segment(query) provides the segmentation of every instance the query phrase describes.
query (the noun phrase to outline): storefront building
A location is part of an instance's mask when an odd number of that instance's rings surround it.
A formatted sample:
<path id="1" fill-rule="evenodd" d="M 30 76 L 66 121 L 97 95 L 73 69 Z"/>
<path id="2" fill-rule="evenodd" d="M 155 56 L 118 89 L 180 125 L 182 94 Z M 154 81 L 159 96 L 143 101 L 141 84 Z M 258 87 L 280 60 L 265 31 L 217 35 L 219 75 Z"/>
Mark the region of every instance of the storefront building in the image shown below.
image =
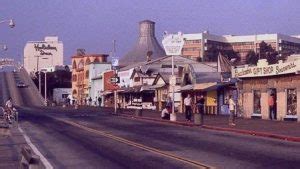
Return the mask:
<path id="1" fill-rule="evenodd" d="M 300 76 L 298 73 L 300 69 L 300 60 L 295 59 L 287 62 L 270 65 L 269 66 L 266 60 L 259 60 L 257 66 L 249 67 L 245 66 L 232 69 L 232 77 L 240 79 L 237 86 L 239 94 L 239 98 L 243 113 L 244 117 L 253 118 L 270 119 L 269 100 L 272 94 L 274 98 L 274 113 L 275 119 L 280 120 L 284 120 L 299 121 L 300 113 L 300 105 L 299 107 L 300 99 Z"/>

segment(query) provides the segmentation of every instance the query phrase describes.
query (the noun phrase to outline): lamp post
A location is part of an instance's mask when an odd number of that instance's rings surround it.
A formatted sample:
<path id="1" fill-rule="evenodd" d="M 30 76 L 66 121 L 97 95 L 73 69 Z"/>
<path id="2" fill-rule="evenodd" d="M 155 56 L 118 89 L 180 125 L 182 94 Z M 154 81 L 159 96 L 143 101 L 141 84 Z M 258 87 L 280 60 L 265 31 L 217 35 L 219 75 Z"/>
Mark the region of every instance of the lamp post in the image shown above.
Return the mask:
<path id="1" fill-rule="evenodd" d="M 48 70 L 44 71 L 44 76 L 45 74 L 44 81 L 44 100 L 45 98 L 44 103 L 46 107 L 47 105 L 47 71 Z"/>
<path id="2" fill-rule="evenodd" d="M 38 73 L 39 88 L 39 93 L 41 93 L 41 71 L 39 69 L 39 58 L 43 56 L 38 55 L 34 57 L 38 58 L 37 59 L 37 63 L 36 70 Z M 45 60 L 49 58 L 41 58 Z"/>
<path id="3" fill-rule="evenodd" d="M 12 19 L 8 19 L 10 20 L 4 20 L 0 21 L 0 25 L 2 23 L 8 22 L 9 24 L 7 25 L 11 28 L 14 28 L 15 26 L 14 20 Z"/>
<path id="4" fill-rule="evenodd" d="M 0 44 L 1 49 L 5 51 L 8 49 L 7 45 L 5 44 Z"/>

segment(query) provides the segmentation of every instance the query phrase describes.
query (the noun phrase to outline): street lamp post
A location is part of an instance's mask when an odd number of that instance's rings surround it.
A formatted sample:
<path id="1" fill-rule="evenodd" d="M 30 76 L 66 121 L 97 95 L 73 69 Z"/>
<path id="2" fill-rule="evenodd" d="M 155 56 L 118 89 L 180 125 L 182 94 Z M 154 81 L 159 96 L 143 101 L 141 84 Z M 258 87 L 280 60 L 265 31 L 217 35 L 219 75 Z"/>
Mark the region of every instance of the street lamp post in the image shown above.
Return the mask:
<path id="1" fill-rule="evenodd" d="M 13 19 L 8 19 L 10 20 L 4 20 L 0 21 L 0 25 L 2 23 L 8 22 L 9 24 L 7 25 L 11 28 L 14 28 L 15 27 L 15 23 L 14 23 Z"/>
<path id="2" fill-rule="evenodd" d="M 37 59 L 37 65 L 36 70 L 38 73 L 39 88 L 39 93 L 43 92 L 41 90 L 41 71 L 39 69 L 39 58 L 43 56 L 38 55 L 34 57 L 38 58 Z M 45 59 L 45 60 L 49 58 L 43 58 L 41 59 Z"/>
<path id="3" fill-rule="evenodd" d="M 44 71 L 45 76 L 44 79 L 44 94 L 45 102 L 45 106 L 47 106 L 47 71 Z"/>

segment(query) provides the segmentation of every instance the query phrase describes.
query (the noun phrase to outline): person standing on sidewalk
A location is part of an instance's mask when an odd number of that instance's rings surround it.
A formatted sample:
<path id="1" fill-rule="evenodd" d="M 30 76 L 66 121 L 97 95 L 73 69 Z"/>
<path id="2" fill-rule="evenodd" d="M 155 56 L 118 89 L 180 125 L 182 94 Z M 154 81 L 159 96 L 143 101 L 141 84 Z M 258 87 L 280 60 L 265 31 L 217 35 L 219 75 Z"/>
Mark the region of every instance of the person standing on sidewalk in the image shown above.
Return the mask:
<path id="1" fill-rule="evenodd" d="M 204 110 L 205 100 L 203 95 L 199 96 L 201 97 L 197 97 L 197 103 L 196 103 L 198 110 L 198 112 L 200 116 L 200 122 L 201 124 L 199 125 L 203 125 L 204 123 Z"/>
<path id="2" fill-rule="evenodd" d="M 186 119 L 187 121 L 191 121 L 192 111 L 192 107 L 191 109 L 192 104 L 192 100 L 190 96 L 190 94 L 188 94 L 186 98 L 184 100 L 185 111 Z"/>
<path id="3" fill-rule="evenodd" d="M 274 94 L 272 93 L 269 98 L 268 100 L 269 110 L 269 116 L 270 120 L 276 119 L 275 118 L 275 117 L 274 111 L 275 113 L 274 109 L 275 110 L 274 104 L 275 106 L 274 101 L 275 103 L 274 98 Z"/>
<path id="4" fill-rule="evenodd" d="M 98 102 L 100 108 L 101 107 L 102 99 L 100 95 L 98 98 Z"/>
<path id="5" fill-rule="evenodd" d="M 237 125 L 235 123 L 235 109 L 236 105 L 232 97 L 232 95 L 230 95 L 229 98 L 229 106 L 230 114 L 229 121 L 229 125 L 233 126 Z"/>

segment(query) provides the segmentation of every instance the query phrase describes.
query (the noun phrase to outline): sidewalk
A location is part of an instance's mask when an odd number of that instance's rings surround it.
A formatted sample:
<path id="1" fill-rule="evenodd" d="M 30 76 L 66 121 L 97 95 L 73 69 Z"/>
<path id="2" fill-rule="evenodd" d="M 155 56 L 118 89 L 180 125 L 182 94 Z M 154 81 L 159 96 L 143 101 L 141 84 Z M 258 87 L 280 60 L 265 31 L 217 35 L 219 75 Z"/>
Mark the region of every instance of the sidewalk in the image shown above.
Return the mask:
<path id="1" fill-rule="evenodd" d="M 228 120 L 229 116 L 221 115 L 204 115 L 204 124 L 203 128 L 215 130 L 219 130 L 224 131 L 233 132 L 250 135 L 254 135 L 279 139 L 291 141 L 300 142 L 300 123 L 298 122 L 275 121 L 258 119 L 252 119 L 236 118 L 236 126 L 228 126 Z M 123 116 L 128 117 L 128 116 L 133 117 L 140 119 L 149 120 L 168 123 L 172 123 L 180 125 L 189 126 L 200 127 L 193 124 L 193 118 L 191 122 L 186 122 L 185 117 L 183 113 L 177 113 L 177 122 L 171 122 L 166 120 L 162 120 L 160 117 L 161 113 L 156 111 L 150 110 L 143 110 L 142 117 L 135 117 L 135 110 L 128 110 L 124 109 L 119 115 Z"/>
<path id="2" fill-rule="evenodd" d="M 0 168 L 19 168 L 20 162 L 20 151 L 22 146 L 26 144 L 25 141 L 22 140 L 22 135 L 18 132 L 16 128 L 12 128 L 8 129 L 6 128 L 0 127 Z"/>

